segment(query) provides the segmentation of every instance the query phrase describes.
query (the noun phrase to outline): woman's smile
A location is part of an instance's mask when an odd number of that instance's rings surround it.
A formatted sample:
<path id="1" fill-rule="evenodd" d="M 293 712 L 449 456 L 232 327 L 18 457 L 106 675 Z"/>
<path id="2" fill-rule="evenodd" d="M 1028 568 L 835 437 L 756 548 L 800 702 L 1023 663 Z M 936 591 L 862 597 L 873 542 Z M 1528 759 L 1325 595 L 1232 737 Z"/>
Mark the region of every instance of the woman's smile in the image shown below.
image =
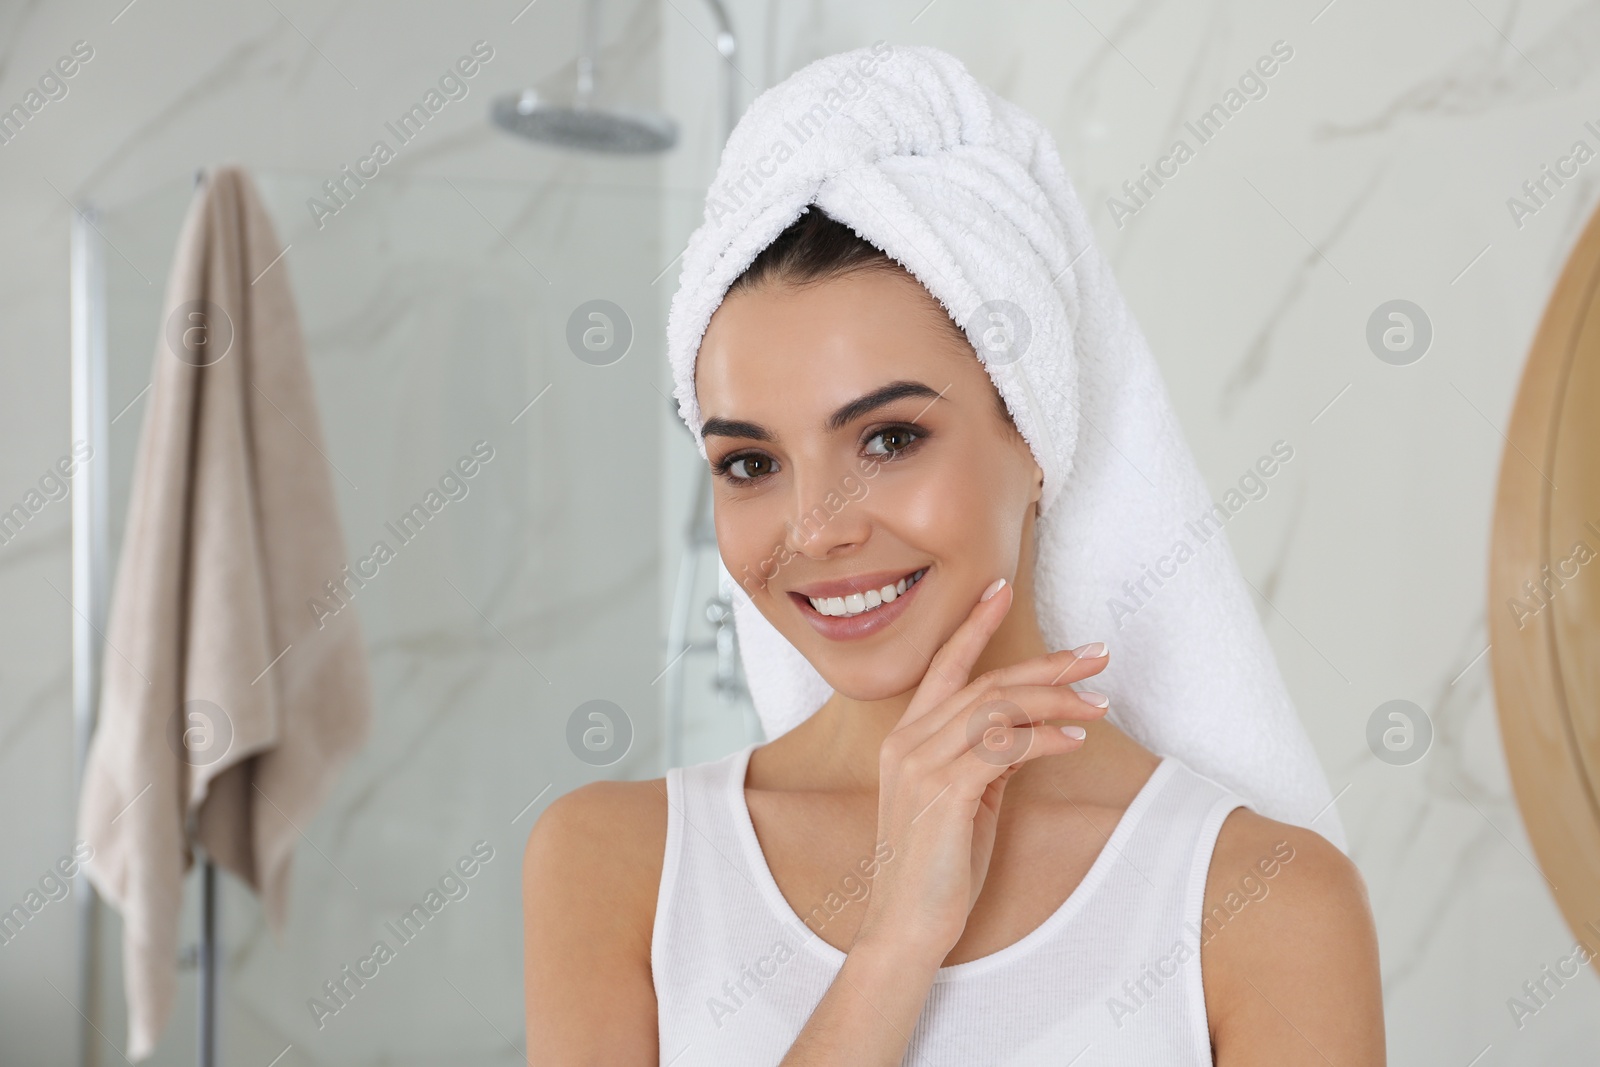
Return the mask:
<path id="1" fill-rule="evenodd" d="M 823 636 L 836 640 L 851 640 L 866 637 L 888 626 L 908 610 L 932 565 L 925 565 L 896 579 L 880 572 L 832 582 L 816 583 L 788 593 L 789 597 L 809 623 Z"/>

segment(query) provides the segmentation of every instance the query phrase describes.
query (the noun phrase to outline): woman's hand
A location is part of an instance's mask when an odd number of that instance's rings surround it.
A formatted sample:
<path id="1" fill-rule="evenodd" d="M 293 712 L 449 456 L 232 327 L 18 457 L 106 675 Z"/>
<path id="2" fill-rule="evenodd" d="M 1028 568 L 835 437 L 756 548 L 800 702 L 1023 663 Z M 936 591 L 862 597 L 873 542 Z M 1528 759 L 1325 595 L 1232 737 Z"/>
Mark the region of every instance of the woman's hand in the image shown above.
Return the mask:
<path id="1" fill-rule="evenodd" d="M 1103 646 L 1093 658 L 1080 657 L 1076 651 L 1059 651 L 970 678 L 970 671 L 1014 601 L 1009 582 L 980 602 L 935 655 L 907 710 L 880 748 L 878 838 L 892 848 L 892 861 L 882 866 L 854 945 L 884 948 L 936 968 L 959 940 L 988 872 L 1005 783 L 1024 762 L 1042 756 L 1074 751 L 1083 744 L 1084 730 L 1060 720 L 1097 720 L 1106 712 L 1067 685 L 1102 670 L 1108 661 Z"/>

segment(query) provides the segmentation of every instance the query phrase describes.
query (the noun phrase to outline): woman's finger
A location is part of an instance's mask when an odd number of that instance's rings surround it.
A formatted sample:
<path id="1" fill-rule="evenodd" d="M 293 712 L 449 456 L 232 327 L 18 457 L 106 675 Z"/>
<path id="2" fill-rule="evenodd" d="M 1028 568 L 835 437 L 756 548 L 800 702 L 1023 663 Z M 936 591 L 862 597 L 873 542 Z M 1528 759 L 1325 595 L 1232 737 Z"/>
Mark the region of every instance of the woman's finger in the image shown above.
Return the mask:
<path id="1" fill-rule="evenodd" d="M 950 697 L 939 707 L 900 727 L 911 745 L 920 744 L 947 726 L 950 721 L 970 711 L 982 693 L 1020 686 L 1068 687 L 1073 683 L 1103 670 L 1109 661 L 1102 642 L 1097 655 L 1089 656 L 1094 646 L 1086 645 L 1074 650 L 1064 650 L 1033 658 L 988 672 L 968 684 L 969 693 L 965 699 Z"/>
<path id="2" fill-rule="evenodd" d="M 919 747 L 919 754 L 932 765 L 953 762 L 974 746 L 984 744 L 989 731 L 997 729 L 1022 729 L 1033 725 L 1046 731 L 1073 722 L 1097 721 L 1106 714 L 1108 704 L 1101 695 L 1086 691 L 1081 693 L 1067 686 L 1009 686 L 990 691 L 968 705 Z"/>
<path id="3" fill-rule="evenodd" d="M 1107 649 L 1103 642 L 1093 642 L 1074 649 L 1057 651 L 1000 668 L 991 673 L 991 681 L 997 685 L 1057 685 L 1075 682 L 1103 670 L 1109 661 Z"/>
<path id="4" fill-rule="evenodd" d="M 973 666 L 1005 616 L 1013 600 L 1012 584 L 1004 579 L 997 579 L 1002 585 L 997 589 L 992 585 L 974 605 L 966 618 L 934 654 L 922 681 L 897 726 L 904 725 L 917 720 L 968 684 Z"/>
<path id="5" fill-rule="evenodd" d="M 988 785 L 1022 763 L 1045 756 L 1075 752 L 1085 743 L 1084 737 L 1066 732 L 1080 727 L 1038 726 L 1007 727 L 995 726 L 986 736 L 986 743 L 975 746 L 958 757 L 950 766 L 950 787 L 939 800 L 954 797 L 966 805 L 980 799 Z"/>

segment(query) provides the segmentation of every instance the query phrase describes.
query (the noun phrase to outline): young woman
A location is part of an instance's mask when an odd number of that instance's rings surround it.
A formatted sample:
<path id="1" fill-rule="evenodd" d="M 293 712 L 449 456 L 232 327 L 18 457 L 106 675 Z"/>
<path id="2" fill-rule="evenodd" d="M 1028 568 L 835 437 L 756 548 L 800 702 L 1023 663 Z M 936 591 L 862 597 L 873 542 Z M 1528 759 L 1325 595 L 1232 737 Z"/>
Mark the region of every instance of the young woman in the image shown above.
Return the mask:
<path id="1" fill-rule="evenodd" d="M 1377 946 L 1361 877 L 1343 853 L 1312 831 L 1264 817 L 1178 760 L 1159 758 L 1106 719 L 1107 701 L 1088 688 L 1118 652 L 1090 634 L 1073 650 L 1046 645 L 1034 603 L 1035 523 L 1044 474 L 964 333 L 911 273 L 815 207 L 769 245 L 727 292 L 705 331 L 693 377 L 715 489 L 718 548 L 732 575 L 762 574 L 751 600 L 836 690 L 819 710 L 776 740 L 651 782 L 594 782 L 552 803 L 529 836 L 524 862 L 527 1031 L 530 1064 L 807 1064 L 1383 1064 L 1384 1044 Z M 816 525 L 801 519 L 868 464 L 871 488 Z M 788 551 L 773 575 L 774 545 Z"/>

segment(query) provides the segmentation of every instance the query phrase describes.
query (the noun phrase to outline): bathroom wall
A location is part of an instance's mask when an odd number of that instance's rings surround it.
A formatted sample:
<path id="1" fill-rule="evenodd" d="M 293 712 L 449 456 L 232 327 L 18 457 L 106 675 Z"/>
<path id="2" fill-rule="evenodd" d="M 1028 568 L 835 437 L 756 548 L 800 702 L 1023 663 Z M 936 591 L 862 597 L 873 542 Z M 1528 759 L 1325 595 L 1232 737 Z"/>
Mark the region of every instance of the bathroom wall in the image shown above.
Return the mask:
<path id="1" fill-rule="evenodd" d="M 375 737 L 306 834 L 363 887 L 356 892 L 308 846 L 296 860 L 291 944 L 274 946 L 249 895 L 224 878 L 222 1032 L 226 1062 L 521 1063 L 517 845 L 548 798 L 591 777 L 659 774 L 663 634 L 697 455 L 671 411 L 661 341 L 665 305 L 720 142 L 720 71 L 709 10 L 692 2 L 605 4 L 610 86 L 623 98 L 673 113 L 684 129 L 680 150 L 658 160 L 599 162 L 511 141 L 483 119 L 493 93 L 527 84 L 559 89 L 571 78 L 581 10 L 572 0 L 501 6 L 144 3 L 0 8 L 0 105 L 8 106 L 81 39 L 95 55 L 0 157 L 0 327 L 0 500 L 9 505 L 69 448 L 67 277 L 69 201 L 106 204 L 123 323 L 158 301 L 188 175 L 196 165 L 233 160 L 256 169 L 290 252 L 329 435 L 357 490 L 336 480 L 352 551 L 489 425 L 507 441 L 506 486 L 478 485 L 461 518 L 361 608 L 380 690 Z M 1573 944 L 1531 856 L 1504 768 L 1485 653 L 1488 522 L 1504 427 L 1526 349 L 1568 246 L 1597 200 L 1592 165 L 1519 220 L 1507 202 L 1600 122 L 1600 10 L 1590 4 L 1114 4 L 735 2 L 739 104 L 815 57 L 876 41 L 937 44 L 1048 124 L 1159 363 L 1202 470 L 1218 499 L 1281 440 L 1294 456 L 1228 524 L 1228 535 L 1332 785 L 1380 927 L 1391 1061 L 1450 1065 L 1584 1062 L 1600 1033 L 1600 987 L 1585 973 L 1519 1024 L 1507 1002 Z M 68 504 L 47 505 L 0 560 L 0 903 L 18 900 L 73 844 Z M 72 904 L 58 901 L 0 954 L 0 1036 L 6 1064 L 64 1063 L 77 1031 Z M 379 923 L 481 837 L 497 854 L 441 939 L 317 1031 L 304 1005 Z M 316 230 L 302 203 L 480 38 L 496 49 L 482 76 L 347 209 Z M 613 368 L 580 367 L 562 351 L 563 307 L 583 292 L 622 302 L 638 329 L 634 349 Z M 569 711 L 595 695 L 639 709 L 635 750 L 606 769 L 575 761 L 562 734 Z M 687 757 L 711 758 L 747 737 L 742 709 L 709 696 L 709 654 L 680 662 L 691 673 Z M 1406 766 L 1380 762 L 1365 740 L 1374 709 L 1396 698 L 1424 708 L 1435 735 L 1428 753 Z M 1401 298 L 1422 308 L 1434 335 L 1425 356 L 1404 367 L 1380 361 L 1367 339 L 1374 311 Z M 1280 40 L 1292 53 L 1203 145 L 1187 128 Z M 193 972 L 186 970 L 159 1064 L 193 1061 Z M 108 916 L 104 1062 L 124 1040 L 114 916 Z M 1195 151 L 1143 204 L 1121 191 L 1181 138 Z M 549 383 L 553 390 L 512 427 L 514 410 Z M 633 505 L 663 518 L 653 546 Z M 135 367 L 152 352 L 129 325 Z"/>

